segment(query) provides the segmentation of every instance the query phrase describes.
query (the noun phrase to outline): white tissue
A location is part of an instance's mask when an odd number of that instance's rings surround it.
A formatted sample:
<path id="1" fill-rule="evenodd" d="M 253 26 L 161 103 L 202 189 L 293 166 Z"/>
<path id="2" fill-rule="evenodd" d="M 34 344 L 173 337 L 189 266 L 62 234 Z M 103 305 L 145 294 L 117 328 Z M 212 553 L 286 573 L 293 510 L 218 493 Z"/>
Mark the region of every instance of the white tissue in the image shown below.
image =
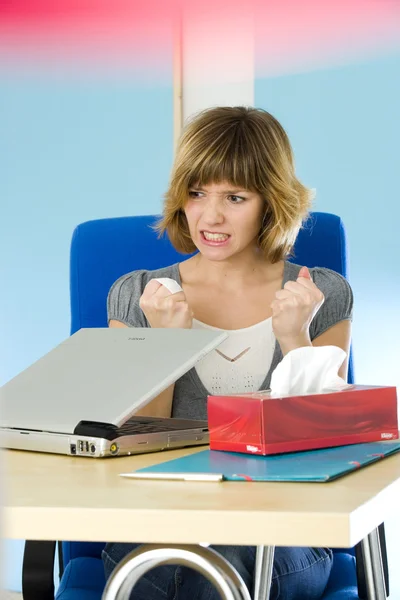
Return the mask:
<path id="1" fill-rule="evenodd" d="M 309 346 L 296 349 L 288 353 L 274 371 L 271 378 L 271 396 L 276 397 L 289 396 L 336 391 L 350 387 L 337 373 L 347 355 L 341 348 L 334 346 L 307 347 Z"/>
<path id="2" fill-rule="evenodd" d="M 170 278 L 157 278 L 155 280 L 168 289 L 172 295 L 173 294 L 178 293 L 183 291 L 182 287 L 174 280 Z"/>

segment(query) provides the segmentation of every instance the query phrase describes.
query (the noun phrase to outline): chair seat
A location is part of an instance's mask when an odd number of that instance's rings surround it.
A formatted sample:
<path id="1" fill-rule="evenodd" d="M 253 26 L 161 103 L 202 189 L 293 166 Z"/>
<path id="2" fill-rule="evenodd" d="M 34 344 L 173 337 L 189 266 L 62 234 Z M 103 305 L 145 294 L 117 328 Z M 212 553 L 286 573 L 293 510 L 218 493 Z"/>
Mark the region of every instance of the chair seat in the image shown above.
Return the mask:
<path id="1" fill-rule="evenodd" d="M 354 556 L 344 552 L 335 552 L 330 578 L 324 595 L 322 600 L 359 600 L 357 584 L 355 558 Z"/>
<path id="2" fill-rule="evenodd" d="M 105 585 L 105 578 L 102 560 L 100 558 L 86 557 L 79 557 L 71 560 L 68 564 L 63 575 L 60 586 L 56 595 L 56 600 L 101 600 L 102 593 Z M 359 600 L 357 589 L 355 562 L 355 557 L 345 553 L 335 553 L 333 565 L 331 574 L 325 594 L 321 600 Z"/>
<path id="3" fill-rule="evenodd" d="M 105 577 L 103 564 L 101 558 L 85 557 L 80 557 L 71 560 L 68 564 L 62 577 L 60 585 L 55 596 L 55 600 L 101 600 L 105 585 Z"/>

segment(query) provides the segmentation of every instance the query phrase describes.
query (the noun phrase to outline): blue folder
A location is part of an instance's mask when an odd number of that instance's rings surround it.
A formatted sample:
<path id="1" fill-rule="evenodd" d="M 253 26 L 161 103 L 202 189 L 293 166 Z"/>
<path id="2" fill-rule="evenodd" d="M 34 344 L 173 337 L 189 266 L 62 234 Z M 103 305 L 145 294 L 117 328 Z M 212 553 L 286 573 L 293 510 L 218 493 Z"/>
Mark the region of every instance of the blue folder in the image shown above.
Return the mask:
<path id="1" fill-rule="evenodd" d="M 330 481 L 362 467 L 375 462 L 400 450 L 400 440 L 387 441 L 352 445 L 308 451 L 266 456 L 258 456 L 229 452 L 205 450 L 195 454 L 172 460 L 150 467 L 138 470 L 137 473 L 215 473 L 222 474 L 224 479 L 230 481 L 272 481 L 301 482 L 323 482 Z"/>

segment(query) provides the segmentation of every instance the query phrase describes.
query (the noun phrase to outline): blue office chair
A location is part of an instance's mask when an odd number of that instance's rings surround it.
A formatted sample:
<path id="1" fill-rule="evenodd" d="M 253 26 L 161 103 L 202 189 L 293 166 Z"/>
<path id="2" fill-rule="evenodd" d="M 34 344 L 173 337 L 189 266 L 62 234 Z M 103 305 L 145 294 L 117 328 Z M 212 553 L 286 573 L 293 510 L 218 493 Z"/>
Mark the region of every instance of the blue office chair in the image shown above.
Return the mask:
<path id="1" fill-rule="evenodd" d="M 112 283 L 123 274 L 138 269 L 155 269 L 181 261 L 184 257 L 176 252 L 166 237 L 159 239 L 151 226 L 155 221 L 155 216 L 140 216 L 89 221 L 78 226 L 73 233 L 71 251 L 70 274 L 71 309 L 71 334 L 82 328 L 107 327 L 106 298 Z M 60 573 L 61 581 L 56 596 L 56 600 L 100 600 L 105 583 L 101 554 L 104 543 L 64 542 L 59 545 Z M 314 212 L 298 235 L 293 254 L 293 262 L 310 267 L 317 266 L 328 267 L 347 277 L 347 251 L 345 231 L 341 219 L 335 215 Z M 24 559 L 23 580 L 24 600 L 47 600 L 54 597 L 53 566 L 55 542 L 31 542 L 26 542 Z M 323 600 L 359 600 L 363 595 L 358 593 L 355 550 L 336 550 L 332 573 Z M 349 382 L 353 382 L 353 366 L 350 358 L 349 373 Z"/>

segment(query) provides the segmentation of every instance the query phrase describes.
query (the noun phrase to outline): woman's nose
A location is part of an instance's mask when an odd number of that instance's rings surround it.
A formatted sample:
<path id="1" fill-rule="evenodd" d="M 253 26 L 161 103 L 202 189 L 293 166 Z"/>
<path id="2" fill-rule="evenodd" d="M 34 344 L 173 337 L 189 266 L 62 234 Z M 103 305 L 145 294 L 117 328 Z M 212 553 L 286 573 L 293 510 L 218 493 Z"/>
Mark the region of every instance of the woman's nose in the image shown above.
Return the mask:
<path id="1" fill-rule="evenodd" d="M 224 219 L 223 208 L 222 204 L 219 199 L 209 199 L 206 203 L 203 215 L 204 220 L 209 224 L 214 224 L 221 223 Z"/>

